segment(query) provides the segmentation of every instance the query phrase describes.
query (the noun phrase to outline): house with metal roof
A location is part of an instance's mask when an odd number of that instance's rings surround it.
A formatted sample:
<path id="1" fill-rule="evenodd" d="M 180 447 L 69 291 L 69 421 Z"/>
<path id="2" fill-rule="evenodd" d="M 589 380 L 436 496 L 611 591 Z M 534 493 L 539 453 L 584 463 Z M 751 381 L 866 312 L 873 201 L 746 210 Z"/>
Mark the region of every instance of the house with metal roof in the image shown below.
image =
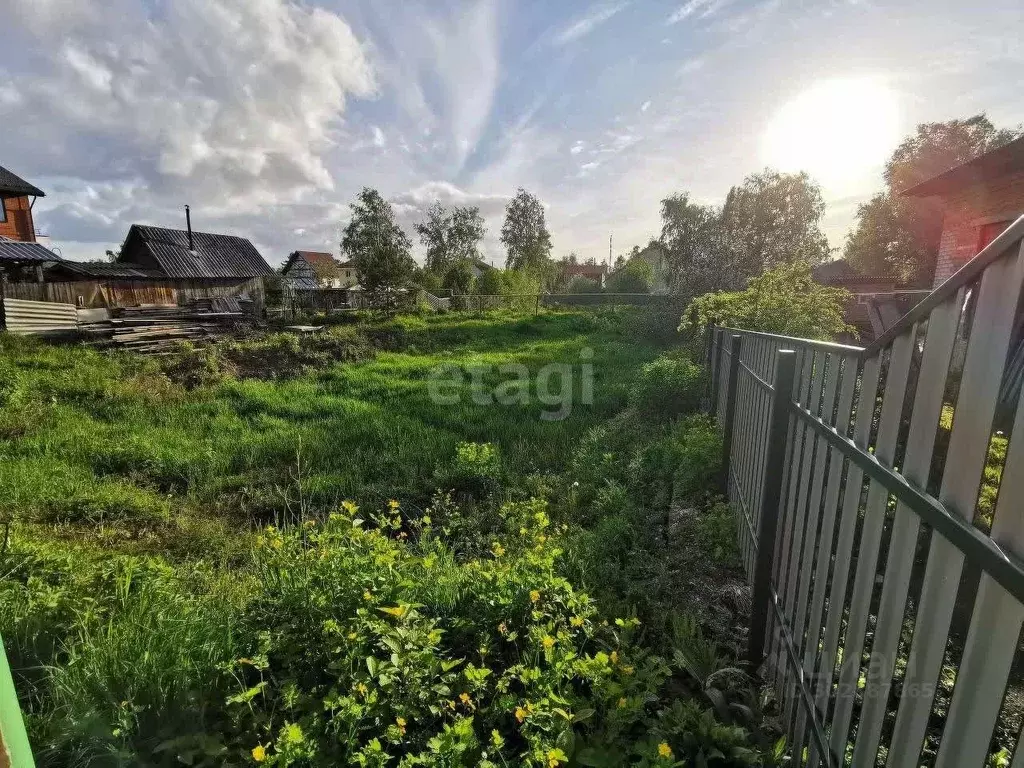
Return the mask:
<path id="1" fill-rule="evenodd" d="M 1024 212 L 1024 136 L 928 179 L 903 192 L 903 196 L 936 199 L 942 204 L 943 226 L 933 283 L 936 288 L 972 259 Z"/>
<path id="2" fill-rule="evenodd" d="M 44 192 L 4 167 L 0 165 L 0 236 L 14 241 L 35 243 L 36 239 L 32 210 L 36 198 L 45 196 Z"/>
<path id="3" fill-rule="evenodd" d="M 351 261 L 341 262 L 330 253 L 304 250 L 298 250 L 291 253 L 282 270 L 282 276 L 293 288 L 301 290 L 314 290 L 322 288 L 349 288 L 358 282 L 355 266 Z"/>

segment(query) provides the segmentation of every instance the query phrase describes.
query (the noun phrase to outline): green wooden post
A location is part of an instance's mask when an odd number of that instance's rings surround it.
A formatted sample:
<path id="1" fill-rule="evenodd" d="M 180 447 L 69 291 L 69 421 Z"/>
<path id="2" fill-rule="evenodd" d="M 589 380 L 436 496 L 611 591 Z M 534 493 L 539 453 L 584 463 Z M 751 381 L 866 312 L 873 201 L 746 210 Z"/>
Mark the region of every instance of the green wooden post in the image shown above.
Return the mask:
<path id="1" fill-rule="evenodd" d="M 785 467 L 789 417 L 795 369 L 795 351 L 779 349 L 773 385 L 774 389 L 768 436 L 768 452 L 765 463 L 761 508 L 759 518 L 757 551 L 754 572 L 750 631 L 748 642 L 748 661 L 752 669 L 757 670 L 764 661 L 765 636 L 771 597 L 771 578 Z"/>
<path id="2" fill-rule="evenodd" d="M 34 768 L 34 762 L 12 676 L 1 638 L 0 639 L 0 765 L 8 765 L 12 768 Z"/>

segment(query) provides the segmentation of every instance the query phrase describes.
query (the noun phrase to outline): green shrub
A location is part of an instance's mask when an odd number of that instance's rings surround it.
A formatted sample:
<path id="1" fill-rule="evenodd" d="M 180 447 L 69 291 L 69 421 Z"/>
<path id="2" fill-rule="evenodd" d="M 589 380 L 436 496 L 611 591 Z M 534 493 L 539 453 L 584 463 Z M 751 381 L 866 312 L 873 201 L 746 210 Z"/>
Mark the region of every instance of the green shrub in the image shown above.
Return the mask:
<path id="1" fill-rule="evenodd" d="M 675 355 L 663 355 L 643 366 L 631 391 L 629 402 L 631 407 L 646 415 L 668 420 L 697 410 L 704 394 L 704 374 L 701 368 L 686 357 Z"/>

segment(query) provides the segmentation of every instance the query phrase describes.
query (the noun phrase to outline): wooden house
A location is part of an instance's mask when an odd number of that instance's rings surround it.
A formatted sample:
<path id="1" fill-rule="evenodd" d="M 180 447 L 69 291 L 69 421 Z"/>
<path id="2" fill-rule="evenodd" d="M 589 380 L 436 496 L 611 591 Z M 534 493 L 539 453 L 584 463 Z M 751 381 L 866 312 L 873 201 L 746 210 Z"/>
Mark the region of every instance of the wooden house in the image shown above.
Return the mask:
<path id="1" fill-rule="evenodd" d="M 36 198 L 45 196 L 44 192 L 0 165 L 0 236 L 19 242 L 36 242 L 36 235 L 32 213 L 32 209 Z"/>

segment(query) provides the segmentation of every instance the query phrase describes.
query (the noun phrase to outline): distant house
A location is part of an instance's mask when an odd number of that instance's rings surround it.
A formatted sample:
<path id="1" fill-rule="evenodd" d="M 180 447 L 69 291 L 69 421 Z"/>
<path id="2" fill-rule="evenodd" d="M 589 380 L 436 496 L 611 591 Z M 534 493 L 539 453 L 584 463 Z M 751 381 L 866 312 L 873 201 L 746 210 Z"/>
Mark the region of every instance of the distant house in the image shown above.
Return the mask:
<path id="1" fill-rule="evenodd" d="M 54 286 L 49 292 L 81 306 L 124 306 L 144 303 L 165 304 L 184 304 L 194 299 L 223 296 L 251 300 L 255 308 L 262 308 L 265 299 L 264 278 L 274 273 L 250 241 L 241 237 L 148 226 L 132 225 L 116 260 L 112 263 L 62 261 L 49 267 L 46 272 L 46 281 Z"/>
<path id="2" fill-rule="evenodd" d="M 932 286 L 937 287 L 967 263 L 1024 212 L 1024 138 L 1020 138 L 919 184 L 903 192 L 905 196 L 925 198 L 933 197 L 941 201 L 944 213 L 943 229 Z"/>
<path id="3" fill-rule="evenodd" d="M 45 196 L 44 192 L 0 165 L 0 236 L 19 242 L 36 242 L 36 234 L 32 214 L 32 209 L 36 198 Z"/>
<path id="4" fill-rule="evenodd" d="M 908 290 L 893 277 L 884 275 L 862 275 L 844 258 L 825 262 L 813 268 L 812 275 L 815 282 L 825 285 L 844 288 L 852 294 L 844 309 L 844 321 L 857 328 L 860 343 L 868 343 L 877 338 L 890 328 L 928 292 Z M 849 338 L 842 341 L 854 341 Z"/>
<path id="5" fill-rule="evenodd" d="M 487 272 L 493 271 L 496 268 L 482 260 L 474 258 L 475 259 L 470 259 L 470 267 L 474 278 L 478 278 Z"/>
<path id="6" fill-rule="evenodd" d="M 292 252 L 282 271 L 283 278 L 296 289 L 334 288 L 335 289 L 351 287 L 358 282 L 353 261 L 339 262 L 331 253 L 301 250 Z"/>
<path id="7" fill-rule="evenodd" d="M 594 263 L 586 264 L 574 264 L 568 263 L 563 266 L 562 273 L 562 279 L 566 284 L 575 277 L 583 277 L 595 281 L 600 288 L 604 288 L 605 280 L 608 274 L 608 269 L 607 265 Z"/>

